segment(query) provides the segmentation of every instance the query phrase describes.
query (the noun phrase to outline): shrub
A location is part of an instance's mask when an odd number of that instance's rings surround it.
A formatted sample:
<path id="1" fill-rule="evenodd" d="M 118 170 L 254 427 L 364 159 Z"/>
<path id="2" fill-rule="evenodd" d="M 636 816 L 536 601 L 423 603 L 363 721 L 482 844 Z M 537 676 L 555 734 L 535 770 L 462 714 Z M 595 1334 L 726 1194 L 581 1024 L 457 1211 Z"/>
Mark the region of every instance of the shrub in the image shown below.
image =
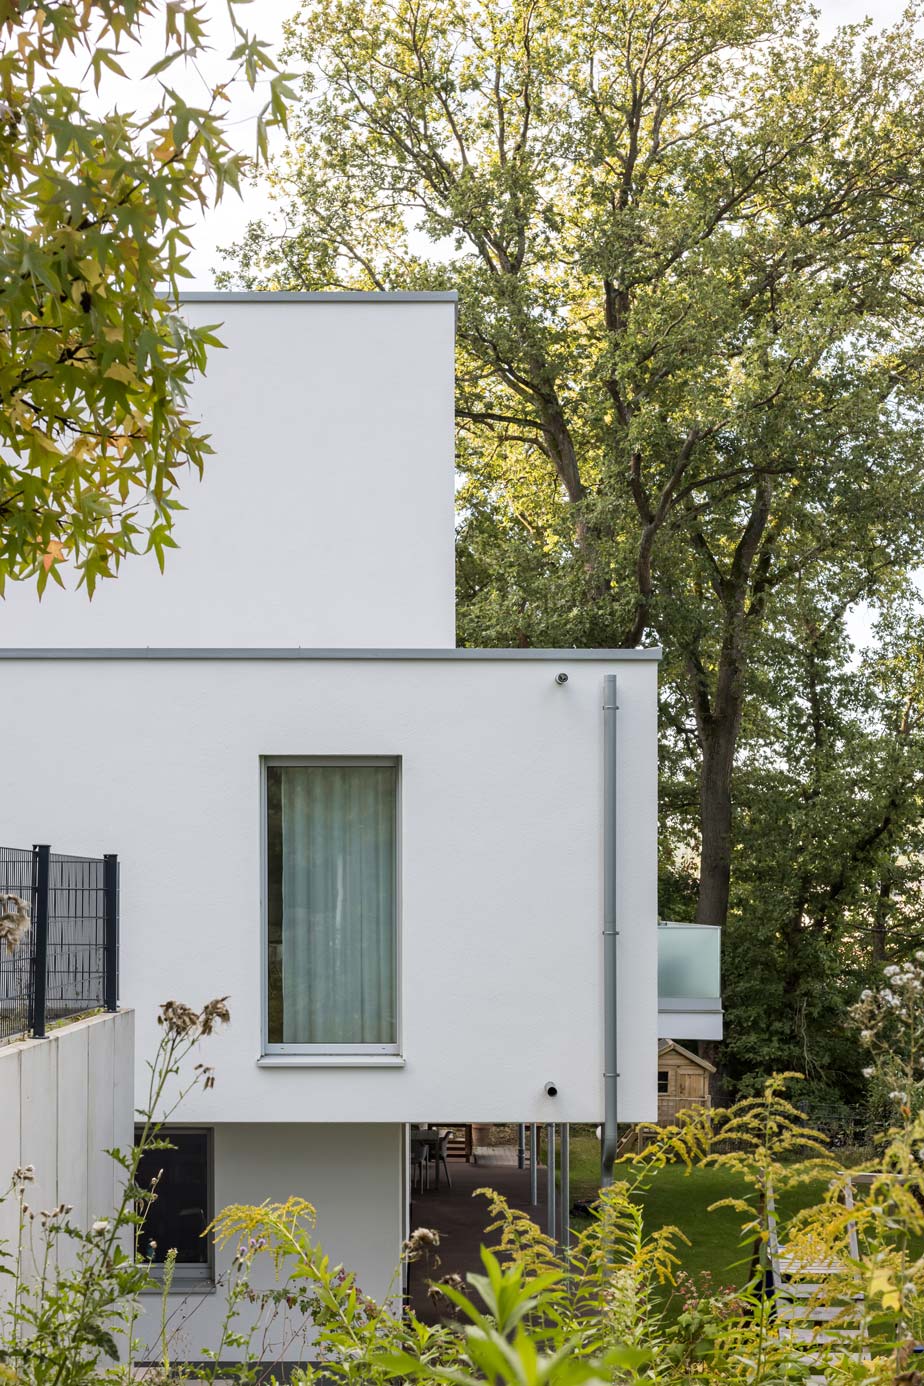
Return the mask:
<path id="1" fill-rule="evenodd" d="M 402 1249 L 402 1262 L 418 1260 L 433 1272 L 431 1291 L 443 1314 L 439 1325 L 425 1324 L 400 1307 L 400 1264 L 381 1302 L 365 1295 L 352 1272 L 332 1262 L 314 1235 L 314 1209 L 302 1199 L 224 1208 L 208 1231 L 219 1244 L 234 1246 L 230 1272 L 220 1287 L 225 1303 L 221 1337 L 193 1368 L 175 1360 L 167 1303 L 173 1259 L 164 1266 L 158 1378 L 229 1376 L 222 1358 L 233 1352 L 243 1360 L 235 1373 L 245 1381 L 268 1372 L 258 1337 L 281 1313 L 303 1316 L 313 1335 L 312 1362 L 299 1369 L 296 1386 L 333 1381 L 359 1386 L 401 1381 L 528 1386 L 647 1382 L 670 1386 L 780 1385 L 820 1375 L 831 1386 L 862 1382 L 922 1386 L 912 1364 L 924 1327 L 924 1118 L 917 1101 L 892 1101 L 895 1117 L 864 1198 L 848 1207 L 849 1179 L 788 1097 L 785 1075 L 769 1080 L 763 1092 L 724 1109 L 693 1109 L 674 1128 L 654 1128 L 643 1157 L 621 1167 L 622 1178 L 600 1193 L 587 1226 L 566 1251 L 494 1191 L 484 1189 L 492 1216 L 480 1274 L 438 1277 L 439 1236 L 433 1229 L 418 1228 Z M 134 1379 L 139 1295 L 153 1284 L 148 1265 L 133 1258 L 133 1243 L 157 1190 L 137 1181 L 141 1156 L 166 1146 L 162 1126 L 193 1086 L 211 1087 L 213 1072 L 198 1062 L 184 1075 L 198 1041 L 229 1018 L 220 999 L 197 1011 L 173 1001 L 161 1008 L 162 1035 L 151 1073 L 140 1138 L 131 1152 L 111 1151 L 123 1174 L 122 1200 L 112 1216 L 81 1230 L 66 1205 L 36 1212 L 28 1203 L 33 1171 L 15 1170 L 8 1194 L 19 1207 L 19 1241 L 1 1254 L 12 1292 L 0 1326 L 0 1381 L 29 1386 L 81 1386 L 85 1383 Z M 672 1227 L 647 1229 L 637 1195 L 665 1164 L 677 1162 L 728 1170 L 739 1195 L 712 1206 L 734 1207 L 741 1221 L 743 1255 L 751 1255 L 751 1273 L 743 1290 L 680 1270 L 681 1234 Z M 777 1235 L 797 1263 L 825 1260 L 836 1270 L 825 1284 L 826 1306 L 845 1305 L 860 1335 L 847 1346 L 818 1339 L 805 1349 L 785 1336 L 768 1288 Z M 896 1056 L 916 1048 L 902 1031 L 900 1010 L 887 1001 L 887 1045 L 865 1011 L 863 1026 L 883 1083 L 892 1081 Z M 820 1180 L 826 1192 L 780 1227 L 774 1210 L 785 1191 Z M 276 1272 L 271 1290 L 256 1290 L 252 1268 L 268 1257 Z M 77 1249 L 70 1269 L 56 1254 L 64 1238 Z M 679 1315 L 665 1313 L 665 1291 L 681 1301 Z M 901 1093 L 916 1091 L 912 1073 Z"/>

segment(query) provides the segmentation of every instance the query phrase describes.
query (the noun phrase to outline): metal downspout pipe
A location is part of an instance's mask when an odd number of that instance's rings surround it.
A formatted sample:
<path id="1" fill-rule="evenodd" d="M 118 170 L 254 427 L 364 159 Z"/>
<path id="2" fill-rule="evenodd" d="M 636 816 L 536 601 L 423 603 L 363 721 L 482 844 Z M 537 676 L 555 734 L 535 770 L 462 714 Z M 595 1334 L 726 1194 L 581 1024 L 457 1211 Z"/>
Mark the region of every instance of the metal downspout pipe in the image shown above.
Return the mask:
<path id="1" fill-rule="evenodd" d="M 617 1099 L 618 1080 L 617 997 L 617 726 L 617 680 L 615 675 L 605 675 L 603 705 L 604 728 L 603 767 L 604 793 L 603 822 L 603 870 L 604 1106 L 601 1182 L 602 1187 L 611 1186 L 618 1144 Z"/>

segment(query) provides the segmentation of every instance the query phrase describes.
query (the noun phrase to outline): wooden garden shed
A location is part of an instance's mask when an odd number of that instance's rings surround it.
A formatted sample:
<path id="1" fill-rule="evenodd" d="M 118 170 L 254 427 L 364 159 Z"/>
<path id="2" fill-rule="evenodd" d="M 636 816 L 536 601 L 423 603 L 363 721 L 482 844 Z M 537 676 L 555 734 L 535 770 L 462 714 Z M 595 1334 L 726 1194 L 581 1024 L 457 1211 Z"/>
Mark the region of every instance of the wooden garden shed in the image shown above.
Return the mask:
<path id="1" fill-rule="evenodd" d="M 700 1105 L 709 1107 L 711 1102 L 709 1087 L 710 1077 L 715 1071 L 714 1066 L 704 1059 L 683 1047 L 675 1041 L 661 1039 L 658 1045 L 658 1123 L 664 1125 L 672 1124 L 679 1112 L 690 1107 Z"/>

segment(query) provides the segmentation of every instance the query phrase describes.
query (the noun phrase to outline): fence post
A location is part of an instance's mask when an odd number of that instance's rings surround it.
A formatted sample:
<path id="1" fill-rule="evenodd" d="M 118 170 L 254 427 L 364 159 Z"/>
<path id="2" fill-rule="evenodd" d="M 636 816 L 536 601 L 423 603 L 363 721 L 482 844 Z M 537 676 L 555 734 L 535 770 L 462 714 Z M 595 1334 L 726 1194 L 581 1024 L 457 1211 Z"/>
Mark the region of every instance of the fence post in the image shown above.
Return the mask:
<path id="1" fill-rule="evenodd" d="M 46 844 L 33 846 L 33 891 L 32 914 L 33 947 L 32 960 L 32 1001 L 30 1019 L 30 1027 L 35 1038 L 44 1037 L 46 1032 L 46 1006 L 49 910 L 49 880 L 50 846 Z"/>
<path id="2" fill-rule="evenodd" d="M 119 976 L 119 875 L 118 858 L 116 854 L 105 854 L 103 859 L 104 865 L 104 903 L 105 937 L 104 945 L 105 975 L 104 1005 L 107 1011 L 114 1012 L 118 1010 Z"/>

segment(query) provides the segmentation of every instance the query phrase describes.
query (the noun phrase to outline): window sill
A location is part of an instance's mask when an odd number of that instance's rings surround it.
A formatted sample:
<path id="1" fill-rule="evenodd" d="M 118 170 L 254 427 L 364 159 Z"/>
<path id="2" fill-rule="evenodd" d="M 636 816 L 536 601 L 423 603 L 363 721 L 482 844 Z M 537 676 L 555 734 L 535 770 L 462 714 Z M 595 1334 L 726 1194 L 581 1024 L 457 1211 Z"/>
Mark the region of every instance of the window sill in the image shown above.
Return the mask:
<path id="1" fill-rule="evenodd" d="M 342 1054 L 338 1055 L 306 1054 L 266 1054 L 256 1059 L 257 1067 L 269 1068 L 404 1068 L 406 1061 L 401 1055 Z"/>
<path id="2" fill-rule="evenodd" d="M 185 1280 L 181 1278 L 172 1281 L 169 1292 L 170 1296 L 202 1295 L 209 1295 L 217 1293 L 217 1286 L 215 1280 L 211 1278 Z M 159 1299 L 163 1297 L 163 1285 L 161 1277 L 152 1277 L 153 1283 L 143 1288 L 140 1292 L 142 1296 L 155 1296 Z"/>

